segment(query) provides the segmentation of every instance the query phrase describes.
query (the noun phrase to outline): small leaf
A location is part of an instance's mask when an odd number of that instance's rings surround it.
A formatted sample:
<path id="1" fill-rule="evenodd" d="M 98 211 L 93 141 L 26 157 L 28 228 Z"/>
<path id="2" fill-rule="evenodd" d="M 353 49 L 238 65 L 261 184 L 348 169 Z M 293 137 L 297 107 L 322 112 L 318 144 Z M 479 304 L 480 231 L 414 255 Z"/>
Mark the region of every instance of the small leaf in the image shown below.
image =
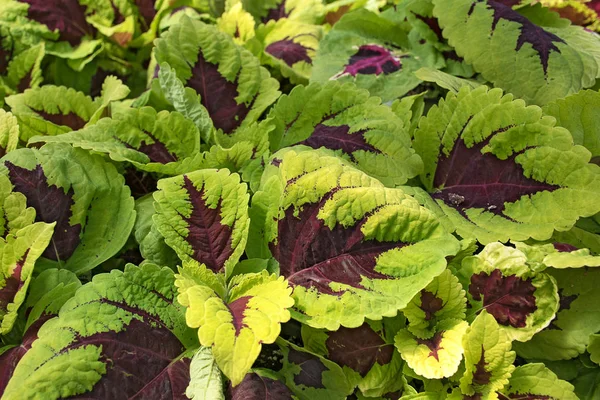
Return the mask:
<path id="1" fill-rule="evenodd" d="M 223 390 L 221 373 L 216 364 L 209 347 L 202 347 L 193 355 L 190 365 L 190 382 L 185 393 L 188 398 L 196 400 L 225 400 L 225 396 Z"/>

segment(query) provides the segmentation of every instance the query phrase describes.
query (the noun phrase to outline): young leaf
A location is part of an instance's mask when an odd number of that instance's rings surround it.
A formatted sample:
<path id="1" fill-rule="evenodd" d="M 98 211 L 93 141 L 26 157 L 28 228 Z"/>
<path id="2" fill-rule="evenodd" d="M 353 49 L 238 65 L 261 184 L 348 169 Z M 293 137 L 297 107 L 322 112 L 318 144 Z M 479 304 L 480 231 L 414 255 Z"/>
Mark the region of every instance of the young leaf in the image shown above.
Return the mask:
<path id="1" fill-rule="evenodd" d="M 253 17 L 249 12 L 245 11 L 241 2 L 238 2 L 223 13 L 217 21 L 217 26 L 219 30 L 228 34 L 233 37 L 235 43 L 242 45 L 255 36 L 255 22 Z"/>
<path id="2" fill-rule="evenodd" d="M 493 316 L 484 311 L 477 316 L 477 317 L 463 338 L 463 346 L 465 350 L 465 359 L 466 371 L 460 381 L 460 387 L 463 394 L 471 396 L 479 396 L 486 398 L 505 386 L 515 367 L 512 365 L 516 356 L 515 352 L 510 351 L 511 342 L 506 332 L 501 329 Z"/>
<path id="3" fill-rule="evenodd" d="M 251 237 L 263 238 L 265 243 L 251 243 L 256 247 L 262 247 L 266 243 L 280 265 L 281 274 L 287 277 L 293 287 L 297 313 L 293 317 L 313 327 L 337 330 L 340 325 L 351 328 L 361 326 L 365 318 L 378 320 L 385 316 L 395 316 L 398 310 L 404 308 L 411 298 L 443 271 L 446 265 L 446 257 L 458 251 L 458 242 L 441 227 L 434 216 L 401 190 L 385 188 L 381 183 L 347 164 L 329 152 L 306 149 L 289 149 L 276 154 L 265 170 L 260 190 L 253 198 L 253 227 Z"/>
<path id="4" fill-rule="evenodd" d="M 450 93 L 429 111 L 428 115 L 420 121 L 419 129 L 415 133 L 414 148 L 424 161 L 425 169 L 421 179 L 439 207 L 432 207 L 440 217 L 445 214 L 455 227 L 457 233 L 465 238 L 472 237 L 483 243 L 498 241 L 535 239 L 546 240 L 550 238 L 554 230 L 565 231 L 570 229 L 580 217 L 593 215 L 600 211 L 600 204 L 597 200 L 600 189 L 600 167 L 589 163 L 592 154 L 581 146 L 573 146 L 570 134 L 563 128 L 554 127 L 554 119 L 542 116 L 541 109 L 535 106 L 527 107 L 522 100 L 514 100 L 511 94 L 503 95 L 500 89 L 489 89 L 485 86 L 472 90 L 464 86 L 458 94 Z"/>
<path id="5" fill-rule="evenodd" d="M 205 267 L 194 262 L 184 263 L 175 283 L 179 290 L 178 302 L 187 308 L 185 321 L 193 328 L 199 328 L 198 336 L 203 346 L 212 347 L 213 356 L 222 371 L 231 381 L 233 386 L 240 384 L 258 356 L 263 344 L 274 343 L 280 332 L 280 324 L 289 320 L 290 316 L 288 309 L 294 303 L 290 296 L 291 290 L 283 277 L 279 278 L 275 275 L 269 275 L 267 271 L 260 273 L 234 276 L 229 283 L 225 297 L 225 287 L 221 279 Z"/>
<path id="6" fill-rule="evenodd" d="M 316 149 L 324 147 L 337 152 L 353 162 L 362 170 L 391 186 L 402 184 L 422 171 L 422 162 L 411 147 L 407 126 L 388 107 L 381 105 L 379 98 L 371 97 L 367 91 L 358 89 L 355 85 L 349 83 L 342 85 L 336 82 L 330 82 L 323 85 L 314 82 L 306 87 L 296 86 L 289 95 L 282 96 L 268 116 L 272 118 L 277 128 L 270 134 L 270 143 L 272 151 L 296 144 L 302 144 Z"/>
<path id="7" fill-rule="evenodd" d="M 74 148 L 64 144 L 49 144 L 39 149 L 20 149 L 7 154 L 2 160 L 1 173 L 8 177 L 13 187 L 13 191 L 22 193 L 27 198 L 27 206 L 34 208 L 36 212 L 36 220 L 50 223 L 57 222 L 50 246 L 43 252 L 43 258 L 37 263 L 43 268 L 62 267 L 79 274 L 86 272 L 108 259 L 121 249 L 131 232 L 135 219 L 134 202 L 129 189 L 115 167 L 96 155 L 91 155 L 83 150 Z"/>
<path id="8" fill-rule="evenodd" d="M 226 271 L 228 276 L 243 253 L 247 239 L 249 226 L 248 205 L 249 198 L 245 184 L 241 182 L 238 174 L 230 174 L 227 169 L 220 170 L 200 170 L 172 178 L 160 180 L 158 184 L 159 191 L 154 193 L 156 214 L 153 218 L 158 230 L 164 237 L 166 243 L 174 249 L 182 260 L 195 260 L 205 265 L 214 272 Z"/>
<path id="9" fill-rule="evenodd" d="M 214 359 L 210 348 L 206 347 L 202 347 L 193 355 L 190 365 L 190 382 L 185 393 L 188 398 L 196 400 L 225 400 L 225 396 L 223 392 L 222 376 Z"/>
<path id="10" fill-rule="evenodd" d="M 55 399 L 83 394 L 93 398 L 118 398 L 125 397 L 155 398 L 164 397 L 184 399 L 184 393 L 189 380 L 189 358 L 186 354 L 186 349 L 197 345 L 192 330 L 186 326 L 182 309 L 174 303 L 175 291 L 173 272 L 167 268 L 161 269 L 151 263 L 142 267 L 126 266 L 125 271 L 112 270 L 110 274 L 97 274 L 91 282 L 79 289 L 74 298 L 70 299 L 61 309 L 58 317 L 46 322 L 38 332 L 38 338 L 19 362 L 3 394 L 7 400 L 33 397 L 42 392 L 47 399 Z"/>
<path id="11" fill-rule="evenodd" d="M 279 96 L 278 82 L 270 77 L 268 72 L 260 65 L 258 60 L 248 51 L 237 46 L 230 37 L 213 26 L 185 17 L 177 24 L 172 26 L 169 30 L 156 44 L 156 57 L 159 64 L 166 62 L 176 71 L 178 77 L 185 85 L 194 89 L 200 95 L 202 103 L 207 110 L 216 128 L 228 134 L 239 128 L 256 121 L 261 115 Z"/>
<path id="12" fill-rule="evenodd" d="M 17 119 L 13 114 L 0 109 L 0 156 L 4 157 L 3 156 L 12 151 L 16 149 L 19 141 L 19 127 Z"/>

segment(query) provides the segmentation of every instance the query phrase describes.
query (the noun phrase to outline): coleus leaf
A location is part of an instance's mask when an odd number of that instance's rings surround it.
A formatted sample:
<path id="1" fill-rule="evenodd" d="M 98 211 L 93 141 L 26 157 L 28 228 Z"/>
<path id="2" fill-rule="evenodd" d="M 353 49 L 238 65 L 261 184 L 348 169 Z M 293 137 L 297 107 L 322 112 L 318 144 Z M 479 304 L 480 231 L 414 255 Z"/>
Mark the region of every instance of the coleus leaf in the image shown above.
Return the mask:
<path id="1" fill-rule="evenodd" d="M 22 92 L 29 88 L 34 88 L 38 87 L 42 80 L 42 75 L 41 64 L 45 54 L 45 48 L 44 44 L 39 44 L 21 52 L 13 57 L 8 64 L 5 76 L 0 78 L 0 86 L 4 86 L 4 95 L 14 94 Z M 0 68 L 0 74 L 3 74 Z M 1 92 L 0 96 L 4 97 Z M 4 99 L 0 98 L 0 101 Z"/>
<path id="2" fill-rule="evenodd" d="M 109 274 L 97 274 L 91 282 L 81 288 L 61 309 L 58 317 L 46 322 L 38 332 L 38 338 L 20 361 L 4 393 L 6 399 L 33 397 L 42 391 L 49 399 L 85 394 L 93 398 L 129 398 L 137 396 L 148 399 L 169 398 L 182 399 L 189 379 L 189 357 L 186 353 L 186 349 L 196 346 L 193 331 L 186 326 L 183 311 L 174 301 L 176 291 L 173 272 L 169 269 L 147 264 L 141 267 L 126 265 L 125 272 L 114 270 Z M 46 379 L 50 375 L 56 377 L 51 380 Z M 133 374 L 138 379 L 129 379 Z"/>
<path id="3" fill-rule="evenodd" d="M 111 118 L 104 118 L 94 124 L 74 132 L 70 132 L 55 136 L 36 136 L 30 139 L 29 143 L 68 143 L 76 147 L 95 152 L 108 154 L 111 159 L 118 162 L 129 162 L 139 169 L 148 172 L 162 172 L 170 167 L 164 164 L 177 163 L 185 159 L 196 155 L 200 150 L 200 139 L 198 131 L 194 123 L 177 112 L 157 111 L 149 106 L 140 108 L 119 108 L 112 112 Z"/>
<path id="4" fill-rule="evenodd" d="M 281 371 L 287 385 L 297 397 L 300 400 L 343 400 L 354 391 L 354 383 L 350 381 L 344 373 L 341 367 L 326 358 L 322 357 L 292 343 L 286 341 L 280 338 L 276 341 L 283 353 L 283 367 Z"/>
<path id="5" fill-rule="evenodd" d="M 293 400 L 297 399 L 286 385 L 279 380 L 272 371 L 264 370 L 257 370 L 246 375 L 243 381 L 235 387 L 230 388 L 228 394 L 228 399 L 233 400 Z"/>
<path id="6" fill-rule="evenodd" d="M 450 3 L 442 0 L 434 0 L 434 13 L 443 29 L 443 34 L 460 55 L 489 81 L 502 88 L 531 103 L 543 105 L 557 98 L 561 98 L 593 85 L 599 70 L 598 60 L 589 49 L 598 46 L 599 39 L 578 27 L 567 26 L 557 27 L 544 27 L 537 25 L 516 11 L 498 1 L 490 0 L 483 1 L 465 0 Z M 492 62 L 483 54 L 503 54 Z M 515 69 L 529 71 L 528 74 L 516 75 L 512 73 Z M 569 73 L 563 74 L 566 69 Z"/>
<path id="7" fill-rule="evenodd" d="M 233 386 L 240 384 L 259 354 L 263 344 L 275 343 L 280 331 L 280 324 L 289 320 L 290 316 L 288 309 L 293 305 L 293 300 L 290 296 L 291 290 L 284 278 L 271 275 L 266 271 L 259 273 L 234 276 L 226 287 L 222 274 L 216 275 L 204 266 L 193 261 L 185 263 L 175 283 L 179 290 L 178 302 L 186 307 L 186 322 L 193 328 L 199 328 L 198 336 L 203 346 L 212 347 L 213 355 L 221 370 L 231 381 Z"/>
<path id="8" fill-rule="evenodd" d="M 4 175 L 0 175 L 0 202 L 1 206 L 0 221 L 0 225 L 2 234 L 0 236 L 5 237 L 10 233 L 15 233 L 24 228 L 34 223 L 36 215 L 35 209 L 27 206 L 27 199 L 21 192 L 13 192 L 13 186 L 8 177 Z"/>
<path id="9" fill-rule="evenodd" d="M 463 346 L 465 350 L 465 362 L 466 370 L 460 381 L 460 387 L 463 394 L 470 396 L 479 396 L 486 398 L 495 392 L 504 388 L 515 367 L 513 365 L 516 355 L 511 349 L 511 342 L 505 331 L 501 329 L 493 316 L 484 311 L 475 318 L 473 323 L 463 338 Z"/>
<path id="10" fill-rule="evenodd" d="M 196 400 L 225 400 L 225 396 L 223 392 L 223 385 L 221 373 L 213 357 L 211 349 L 207 347 L 202 347 L 193 355 L 190 365 L 190 382 L 185 393 L 188 398 Z"/>
<path id="11" fill-rule="evenodd" d="M 385 394 L 400 391 L 404 388 L 404 384 L 401 373 L 403 364 L 399 354 L 395 349 L 393 342 L 395 331 L 386 326 L 385 322 L 373 321 L 364 323 L 359 328 L 346 328 L 342 327 L 336 331 L 317 330 L 306 325 L 302 326 L 302 339 L 306 349 L 338 364 L 351 382 L 356 382 L 362 394 L 371 397 L 381 397 Z"/>
<path id="12" fill-rule="evenodd" d="M 54 228 L 54 224 L 48 224 L 39 222 L 25 227 L 12 234 L 8 234 L 5 239 L 0 239 L 0 253 L 2 261 L 0 268 L 0 334 L 6 334 L 11 330 L 16 319 L 18 310 L 25 300 L 36 260 L 40 257 L 48 245 Z"/>
<path id="13" fill-rule="evenodd" d="M 8 177 L 13 187 L 13 191 L 22 193 L 27 198 L 27 206 L 34 208 L 36 212 L 36 220 L 50 223 L 57 222 L 50 246 L 45 250 L 38 264 L 42 269 L 59 266 L 80 274 L 88 271 L 108 259 L 121 249 L 131 232 L 135 219 L 134 202 L 129 189 L 124 183 L 124 178 L 117 172 L 116 168 L 97 155 L 92 155 L 81 149 L 73 148 L 65 144 L 49 144 L 39 149 L 20 149 L 7 154 L 2 160 L 1 173 Z"/>
<path id="14" fill-rule="evenodd" d="M 293 148 L 276 153 L 265 169 L 260 189 L 253 198 L 250 254 L 266 254 L 269 250 L 280 265 L 281 274 L 288 278 L 294 289 L 296 308 L 295 318 L 315 328 L 338 329 L 340 325 L 350 328 L 362 325 L 365 318 L 378 320 L 385 316 L 395 316 L 398 310 L 404 308 L 413 296 L 444 270 L 447 256 L 455 254 L 458 250 L 458 242 L 442 228 L 434 216 L 401 190 L 385 188 L 381 183 L 349 165 L 328 151 L 303 148 Z"/>
<path id="15" fill-rule="evenodd" d="M 226 169 L 221 170 L 200 170 L 172 178 L 160 180 L 158 184 L 159 191 L 154 193 L 156 214 L 153 218 L 158 230 L 164 237 L 166 243 L 174 249 L 182 260 L 196 260 L 215 272 L 225 271 L 228 276 L 242 254 L 247 240 L 249 227 L 248 208 L 249 197 L 245 183 L 240 183 L 240 175 L 232 174 Z"/>
<path id="16" fill-rule="evenodd" d="M 407 38 L 404 32 L 395 24 L 384 18 L 366 10 L 362 9 L 345 15 L 320 42 L 319 49 L 313 63 L 312 82 L 324 83 L 331 79 L 339 80 L 341 83 L 354 82 L 359 88 L 368 89 L 371 95 L 381 97 L 384 102 L 401 97 L 417 86 L 421 81 L 412 73 L 423 66 L 437 67 L 437 65 L 398 49 L 407 47 Z"/>
<path id="17" fill-rule="evenodd" d="M 600 320 L 596 317 L 600 311 L 600 299 L 597 288 L 600 283 L 600 269 L 596 268 L 567 269 L 557 270 L 551 268 L 546 271 L 556 279 L 559 290 L 559 308 L 555 318 L 547 328 L 537 334 L 527 343 L 515 343 L 514 347 L 519 356 L 529 359 L 554 360 L 564 360 L 573 358 L 584 352 L 589 342 L 589 335 L 600 331 Z"/>
<path id="18" fill-rule="evenodd" d="M 573 385 L 563 380 L 558 379 L 556 375 L 542 364 L 533 363 L 517 367 L 512 374 L 508 386 L 501 391 L 498 395 L 498 400 L 519 399 L 529 400 L 546 399 L 575 400 L 578 398 L 573 391 Z"/>
<path id="19" fill-rule="evenodd" d="M 530 246 L 526 244 L 517 242 L 515 244 L 516 248 L 520 250 L 527 255 L 530 264 L 542 269 L 546 267 L 551 267 L 559 269 L 568 268 L 595 267 L 600 267 L 600 256 L 591 255 L 589 249 L 580 249 L 565 243 L 555 242 L 550 244 Z"/>
<path id="20" fill-rule="evenodd" d="M 466 313 L 466 299 L 465 292 L 457 277 L 452 274 L 450 270 L 445 270 L 442 274 L 437 277 L 428 285 L 415 296 L 403 311 L 409 323 L 408 328 L 409 332 L 419 338 L 425 339 L 435 335 L 437 323 L 445 319 L 465 319 Z"/>
<path id="21" fill-rule="evenodd" d="M 244 10 L 242 2 L 238 2 L 225 11 L 217 20 L 217 26 L 219 30 L 228 34 L 232 37 L 235 43 L 242 45 L 255 36 L 255 21 L 252 15 L 245 10 Z"/>
<path id="22" fill-rule="evenodd" d="M 231 133 L 238 128 L 256 121 L 261 115 L 279 96 L 278 82 L 270 77 L 268 72 L 250 52 L 237 46 L 230 37 L 213 26 L 184 17 L 179 24 L 172 26 L 169 30 L 156 44 L 156 56 L 158 63 L 167 62 L 176 72 L 179 79 L 198 93 L 216 128 L 226 133 Z M 185 43 L 181 40 L 182 36 L 186 38 Z"/>
<path id="23" fill-rule="evenodd" d="M 462 342 L 464 334 L 469 326 L 467 322 L 454 319 L 446 319 L 437 324 L 437 330 L 431 338 L 421 339 L 415 336 L 407 329 L 403 329 L 399 331 L 395 338 L 395 344 L 402 357 L 413 370 L 418 374 L 428 379 L 439 379 L 452 376 L 457 372 L 463 355 L 463 347 Z"/>
<path id="24" fill-rule="evenodd" d="M 420 177 L 438 206 L 429 205 L 442 218 L 447 218 L 461 237 L 472 237 L 485 244 L 493 241 L 524 240 L 531 238 L 544 241 L 550 238 L 554 230 L 566 231 L 572 227 L 579 217 L 597 214 L 600 204 L 596 201 L 600 188 L 600 168 L 590 163 L 591 153 L 581 146 L 573 146 L 570 134 L 563 128 L 554 127 L 554 119 L 542 116 L 542 110 L 535 106 L 527 107 L 522 100 L 513 100 L 512 95 L 502 95 L 502 90 L 482 87 L 472 90 L 464 86 L 457 94 L 450 93 L 429 111 L 427 117 L 423 118 L 415 134 L 414 147 L 423 160 L 426 168 Z"/>
<path id="25" fill-rule="evenodd" d="M 17 119 L 13 114 L 0 109 L 0 156 L 3 156 L 9 152 L 16 149 L 19 141 L 19 127 Z"/>
<path id="26" fill-rule="evenodd" d="M 353 162 L 362 170 L 391 186 L 404 183 L 422 170 L 422 162 L 411 147 L 407 126 L 388 107 L 381 105 L 379 98 L 369 96 L 367 91 L 359 89 L 351 83 L 342 85 L 336 82 L 330 82 L 323 85 L 312 83 L 306 87 L 296 86 L 289 95 L 282 96 L 269 114 L 276 126 L 275 130 L 270 134 L 270 143 L 272 151 L 296 144 L 302 144 L 316 149 L 324 147 L 337 152 Z"/>
<path id="27" fill-rule="evenodd" d="M 255 17 L 257 22 L 267 23 L 270 21 L 277 21 L 285 18 L 291 20 L 303 22 L 311 24 L 316 24 L 320 21 L 324 11 L 323 1 L 319 0 L 242 0 L 243 8 Z"/>
<path id="28" fill-rule="evenodd" d="M 485 309 L 490 314 L 495 318 L 502 330 L 506 332 L 510 340 L 515 340 L 523 342 L 530 340 L 533 335 L 549 325 L 558 309 L 559 299 L 555 278 L 545 273 L 535 273 L 527 263 L 527 256 L 519 250 L 505 246 L 500 243 L 490 243 L 476 256 L 466 257 L 462 263 L 461 274 L 470 278 L 467 292 L 471 311 L 471 316 Z"/>

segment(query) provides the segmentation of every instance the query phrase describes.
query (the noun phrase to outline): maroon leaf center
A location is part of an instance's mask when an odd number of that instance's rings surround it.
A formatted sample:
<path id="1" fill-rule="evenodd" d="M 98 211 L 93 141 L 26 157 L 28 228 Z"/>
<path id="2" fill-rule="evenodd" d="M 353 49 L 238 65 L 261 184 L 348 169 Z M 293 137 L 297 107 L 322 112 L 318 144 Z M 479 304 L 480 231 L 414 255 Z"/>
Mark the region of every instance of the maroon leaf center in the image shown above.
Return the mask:
<path id="1" fill-rule="evenodd" d="M 430 350 L 429 357 L 434 357 L 439 362 L 439 357 L 438 352 L 444 348 L 440 346 L 443 339 L 443 335 L 445 331 L 439 331 L 441 332 L 436 332 L 434 336 L 429 339 L 422 339 L 416 338 L 416 342 L 420 345 L 426 345 Z"/>
<path id="2" fill-rule="evenodd" d="M 30 249 L 27 249 L 22 257 L 17 261 L 14 269 L 11 275 L 5 278 L 4 287 L 0 288 L 0 310 L 6 313 L 8 305 L 14 301 L 14 298 L 25 282 L 21 279 L 22 269 L 25 262 Z"/>
<path id="3" fill-rule="evenodd" d="M 53 123 L 60 126 L 66 126 L 70 128 L 74 131 L 80 130 L 86 125 L 86 121 L 78 115 L 73 112 L 66 114 L 58 113 L 60 114 L 52 114 L 42 111 L 34 110 L 39 115 L 44 119 Z"/>
<path id="4" fill-rule="evenodd" d="M 349 155 L 353 158 L 352 153 L 361 150 L 379 154 L 382 152 L 367 142 L 364 135 L 366 131 L 360 130 L 349 134 L 350 129 L 349 125 L 329 126 L 319 123 L 315 127 L 311 136 L 300 143 L 316 149 L 323 147 L 333 150 L 340 150 Z"/>
<path id="5" fill-rule="evenodd" d="M 283 39 L 269 44 L 265 49 L 265 51 L 274 57 L 282 60 L 290 67 L 299 62 L 304 61 L 310 65 L 312 61 L 308 54 L 308 48 L 299 43 L 293 41 L 294 38 L 287 37 Z"/>
<path id="6" fill-rule="evenodd" d="M 443 301 L 432 293 L 424 289 L 421 293 L 421 304 L 420 308 L 425 312 L 425 320 L 429 321 L 434 317 L 435 313 L 442 309 L 443 305 Z"/>
<path id="7" fill-rule="evenodd" d="M 401 69 L 401 63 L 399 58 L 394 57 L 392 53 L 386 48 L 376 45 L 362 45 L 354 55 L 350 57 L 349 62 L 346 66 L 343 72 L 355 76 L 359 74 L 373 74 L 377 75 L 393 73 Z"/>

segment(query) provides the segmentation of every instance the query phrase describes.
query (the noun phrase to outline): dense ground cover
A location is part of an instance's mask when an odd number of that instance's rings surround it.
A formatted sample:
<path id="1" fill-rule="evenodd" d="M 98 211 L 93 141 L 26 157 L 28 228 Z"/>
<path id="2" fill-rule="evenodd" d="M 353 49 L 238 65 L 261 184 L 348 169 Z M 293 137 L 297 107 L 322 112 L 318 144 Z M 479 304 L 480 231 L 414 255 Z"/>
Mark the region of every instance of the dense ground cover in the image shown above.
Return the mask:
<path id="1" fill-rule="evenodd" d="M 579 0 L 337 0 L 0 0 L 0 399 L 292 399 L 563 400 L 600 398 L 600 65 L 600 2 Z"/>

